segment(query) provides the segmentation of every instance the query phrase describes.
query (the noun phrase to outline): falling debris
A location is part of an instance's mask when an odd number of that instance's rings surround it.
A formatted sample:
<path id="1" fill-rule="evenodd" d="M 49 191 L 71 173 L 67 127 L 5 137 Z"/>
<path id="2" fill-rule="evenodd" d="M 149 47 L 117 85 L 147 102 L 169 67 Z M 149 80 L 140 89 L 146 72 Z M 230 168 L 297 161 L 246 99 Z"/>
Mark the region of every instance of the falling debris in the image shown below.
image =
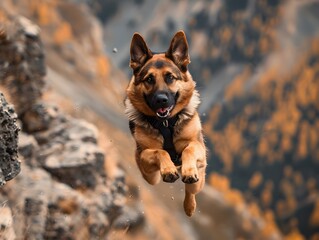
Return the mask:
<path id="1" fill-rule="evenodd" d="M 113 53 L 117 53 L 118 51 L 118 49 L 117 48 L 113 48 L 112 52 L 113 50 Z"/>

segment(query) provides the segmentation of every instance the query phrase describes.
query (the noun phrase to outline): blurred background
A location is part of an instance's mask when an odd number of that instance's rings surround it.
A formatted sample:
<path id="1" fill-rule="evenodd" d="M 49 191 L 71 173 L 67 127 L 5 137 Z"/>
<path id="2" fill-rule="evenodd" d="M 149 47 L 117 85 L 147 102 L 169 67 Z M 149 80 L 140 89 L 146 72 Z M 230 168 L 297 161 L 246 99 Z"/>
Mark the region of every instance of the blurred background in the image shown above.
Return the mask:
<path id="1" fill-rule="evenodd" d="M 98 145 L 104 152 L 106 177 L 113 184 L 119 171 L 123 171 L 123 202 L 117 204 L 117 216 L 109 219 L 106 227 L 94 236 L 90 228 L 86 234 L 76 231 L 76 226 L 66 228 L 78 211 L 63 211 L 57 207 L 55 215 L 50 210 L 44 210 L 43 219 L 29 223 L 39 229 L 38 235 L 30 235 L 26 239 L 224 239 L 283 239 L 288 240 L 319 239 L 319 17 L 319 0 L 205 0 L 201 1 L 109 0 L 0 0 L 0 19 L 8 34 L 12 31 L 17 35 L 12 24 L 25 25 L 38 30 L 43 53 L 37 60 L 44 70 L 42 74 L 45 84 L 41 95 L 42 101 L 56 104 L 62 111 L 76 119 L 84 119 L 96 126 L 98 134 Z M 175 32 L 183 29 L 188 37 L 191 61 L 189 68 L 201 95 L 202 102 L 199 109 L 208 148 L 207 186 L 197 197 L 198 207 L 194 216 L 190 219 L 183 214 L 182 204 L 184 193 L 183 184 L 179 182 L 172 184 L 162 183 L 155 187 L 147 185 L 140 175 L 134 160 L 135 143 L 129 133 L 123 105 L 125 90 L 131 75 L 131 70 L 128 65 L 130 41 L 134 32 L 141 32 L 152 51 L 166 51 Z M 1 189 L 3 205 L 10 206 L 14 235 L 19 239 L 29 233 L 25 221 L 27 213 L 21 208 L 15 210 L 14 189 L 29 191 L 21 187 L 18 178 Z M 46 167 L 36 165 L 50 174 L 54 182 L 62 182 L 89 198 L 87 186 L 74 187 Z M 64 222 L 66 214 L 71 219 L 57 228 L 48 223 L 62 211 L 64 217 L 53 220 Z M 14 211 L 25 212 L 19 217 L 15 217 Z M 40 146 L 39 137 L 29 131 L 29 135 L 33 134 Z M 18 96 L 11 96 L 13 104 Z M 23 224 L 25 231 L 18 230 Z M 22 132 L 28 132 L 22 125 Z M 97 188 L 89 188 L 93 193 Z"/>

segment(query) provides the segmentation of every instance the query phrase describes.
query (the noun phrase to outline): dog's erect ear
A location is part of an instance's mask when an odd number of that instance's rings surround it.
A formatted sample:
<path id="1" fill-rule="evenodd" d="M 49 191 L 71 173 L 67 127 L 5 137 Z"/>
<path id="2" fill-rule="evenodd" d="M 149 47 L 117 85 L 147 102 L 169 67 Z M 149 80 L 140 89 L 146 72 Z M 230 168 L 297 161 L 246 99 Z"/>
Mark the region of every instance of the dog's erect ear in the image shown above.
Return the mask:
<path id="1" fill-rule="evenodd" d="M 185 33 L 182 31 L 178 31 L 175 35 L 172 40 L 169 48 L 165 54 L 166 57 L 171 59 L 180 69 L 180 70 L 184 72 L 187 71 L 187 66 L 190 62 L 190 58 L 188 52 L 188 45 Z"/>
<path id="2" fill-rule="evenodd" d="M 152 53 L 151 52 L 147 46 L 143 38 L 139 33 L 135 33 L 133 36 L 131 43 L 130 52 L 130 66 L 133 70 L 135 72 L 139 70 L 146 62 L 146 61 L 152 57 Z"/>

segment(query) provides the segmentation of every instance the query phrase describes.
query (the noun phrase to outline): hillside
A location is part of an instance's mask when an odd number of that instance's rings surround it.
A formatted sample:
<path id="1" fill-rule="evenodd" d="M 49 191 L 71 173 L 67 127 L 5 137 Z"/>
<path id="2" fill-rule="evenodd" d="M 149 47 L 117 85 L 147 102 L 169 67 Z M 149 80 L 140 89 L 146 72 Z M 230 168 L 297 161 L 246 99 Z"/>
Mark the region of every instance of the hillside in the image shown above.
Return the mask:
<path id="1" fill-rule="evenodd" d="M 83 0 L 79 1 L 39 0 L 2 0 L 0 4 L 0 31 L 5 28 L 12 41 L 8 43 L 0 42 L 1 88 L 8 102 L 13 104 L 22 128 L 19 151 L 22 172 L 0 189 L 0 212 L 7 215 L 8 236 L 24 236 L 66 237 L 77 240 L 87 236 L 114 239 L 284 239 L 318 239 L 318 183 L 319 125 L 318 121 L 319 35 L 318 0 L 292 1 L 268 0 L 222 1 L 147 1 Z M 183 28 L 189 40 L 191 60 L 190 69 L 201 95 L 202 103 L 200 108 L 208 149 L 207 185 L 198 198 L 198 210 L 190 220 L 184 216 L 182 208 L 183 186 L 179 183 L 150 186 L 142 179 L 134 161 L 134 143 L 128 132 L 127 121 L 123 113 L 124 91 L 131 73 L 128 65 L 130 40 L 135 31 L 143 33 L 152 51 L 165 51 L 174 32 Z"/>
<path id="2" fill-rule="evenodd" d="M 260 81 L 251 89 L 242 91 L 235 85 L 244 85 L 249 78 L 249 73 L 245 72 L 234 81 L 225 91 L 226 103 L 214 105 L 205 124 L 205 132 L 213 149 L 212 154 L 211 171 L 215 172 L 211 176 L 211 181 L 217 177 L 216 173 L 220 173 L 228 177 L 231 186 L 242 191 L 247 199 L 253 203 L 257 203 L 265 211 L 270 211 L 285 234 L 289 234 L 297 229 L 308 239 L 319 230 L 315 219 L 318 213 L 317 203 L 318 199 L 318 174 L 319 169 L 318 156 L 318 115 L 318 98 L 319 94 L 318 81 L 319 72 L 318 58 L 319 54 L 318 40 L 313 40 L 309 52 L 301 56 L 291 72 L 282 75 L 279 69 L 275 68 L 262 75 Z"/>
<path id="3" fill-rule="evenodd" d="M 125 16 L 119 22 L 116 17 L 104 19 L 99 15 L 105 23 L 105 36 L 112 40 L 111 33 L 119 27 L 119 34 L 128 35 L 137 30 L 143 33 L 153 50 L 165 50 L 173 32 L 181 28 L 185 30 L 189 38 L 191 53 L 190 69 L 197 82 L 197 86 L 202 96 L 202 104 L 200 108 L 203 118 L 209 151 L 209 182 L 226 195 L 236 195 L 248 202 L 252 209 L 256 209 L 271 223 L 278 226 L 287 238 L 316 238 L 319 227 L 315 219 L 318 213 L 318 176 L 318 139 L 318 87 L 318 55 L 317 46 L 319 31 L 318 27 L 319 21 L 316 12 L 319 8 L 318 1 L 241 1 L 237 3 L 230 1 L 176 1 L 169 6 L 159 3 L 147 9 L 148 2 L 139 1 L 137 7 L 128 3 L 116 5 L 114 16 Z M 121 54 L 114 59 L 123 69 L 127 62 Z M 123 49 L 128 51 L 129 40 L 123 43 Z M 145 22 L 134 13 L 145 16 Z M 236 194 L 236 189 L 241 191 Z"/>
<path id="4" fill-rule="evenodd" d="M 1 30 L 0 60 L 2 74 L 0 80 L 1 86 L 13 104 L 19 120 L 19 139 L 15 149 L 11 147 L 11 153 L 19 154 L 18 158 L 21 163 L 21 172 L 0 190 L 1 229 L 0 234 L 1 239 L 57 239 L 70 238 L 75 239 L 105 237 L 108 233 L 114 220 L 122 214 L 126 191 L 123 172 L 118 166 L 111 175 L 106 168 L 107 162 L 112 160 L 105 157 L 105 152 L 97 144 L 97 128 L 85 121 L 73 118 L 61 111 L 59 107 L 49 103 L 43 98 L 45 81 L 46 66 L 44 60 L 44 52 L 39 34 L 39 28 L 27 19 L 21 16 L 17 17 L 1 14 L 6 18 Z M 3 124 L 8 124 L 9 120 L 2 116 Z M 9 133 L 3 131 L 1 135 L 1 139 Z M 16 169 L 12 168 L 12 178 L 16 173 Z M 6 171 L 11 170 L 7 168 L 4 173 L 9 176 Z M 12 158 L 12 166 L 16 159 Z M 6 180 L 11 180 L 6 175 Z"/>
<path id="5" fill-rule="evenodd" d="M 250 42 L 246 42 L 241 53 L 236 50 L 237 43 L 229 43 L 223 40 L 218 46 L 225 50 L 222 56 L 229 56 L 228 62 L 239 62 L 244 65 L 243 69 L 224 90 L 221 95 L 222 101 L 213 105 L 208 115 L 205 119 L 205 130 L 211 150 L 210 181 L 214 186 L 226 176 L 228 184 L 233 188 L 240 190 L 247 201 L 253 204 L 257 204 L 265 215 L 271 215 L 283 233 L 289 239 L 299 235 L 308 239 L 317 237 L 319 226 L 316 220 L 318 213 L 318 146 L 318 82 L 319 73 L 318 56 L 318 29 L 311 29 L 319 22 L 319 18 L 313 18 L 314 9 L 319 9 L 318 3 L 294 4 L 282 4 L 280 9 L 273 1 L 269 9 L 265 8 L 252 18 L 251 24 L 246 29 L 250 30 L 252 35 Z M 289 40 L 283 39 L 283 31 L 288 31 Z M 254 48 L 251 55 L 245 56 L 250 50 L 250 46 Z M 277 30 L 268 24 L 277 23 Z M 260 30 L 260 35 L 253 32 L 256 28 Z M 229 31 L 236 34 L 241 27 L 234 31 Z M 308 17 L 301 19 L 306 12 Z M 284 25 L 289 21 L 290 26 Z M 279 16 L 275 12 L 282 12 Z"/>

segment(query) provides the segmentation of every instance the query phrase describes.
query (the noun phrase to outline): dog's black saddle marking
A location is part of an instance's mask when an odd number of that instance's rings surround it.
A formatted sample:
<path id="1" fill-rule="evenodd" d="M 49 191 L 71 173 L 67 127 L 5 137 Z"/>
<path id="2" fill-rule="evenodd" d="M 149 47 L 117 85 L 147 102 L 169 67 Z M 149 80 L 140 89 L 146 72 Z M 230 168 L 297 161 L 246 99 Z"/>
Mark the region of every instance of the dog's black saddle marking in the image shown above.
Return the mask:
<path id="1" fill-rule="evenodd" d="M 182 164 L 181 161 L 181 156 L 177 153 L 173 142 L 174 128 L 175 125 L 178 119 L 178 114 L 173 117 L 165 120 L 160 120 L 155 117 L 145 116 L 146 120 L 156 129 L 160 132 L 163 137 L 164 141 L 163 145 L 163 149 L 169 153 L 171 160 L 174 164 L 175 166 L 179 166 Z"/>

